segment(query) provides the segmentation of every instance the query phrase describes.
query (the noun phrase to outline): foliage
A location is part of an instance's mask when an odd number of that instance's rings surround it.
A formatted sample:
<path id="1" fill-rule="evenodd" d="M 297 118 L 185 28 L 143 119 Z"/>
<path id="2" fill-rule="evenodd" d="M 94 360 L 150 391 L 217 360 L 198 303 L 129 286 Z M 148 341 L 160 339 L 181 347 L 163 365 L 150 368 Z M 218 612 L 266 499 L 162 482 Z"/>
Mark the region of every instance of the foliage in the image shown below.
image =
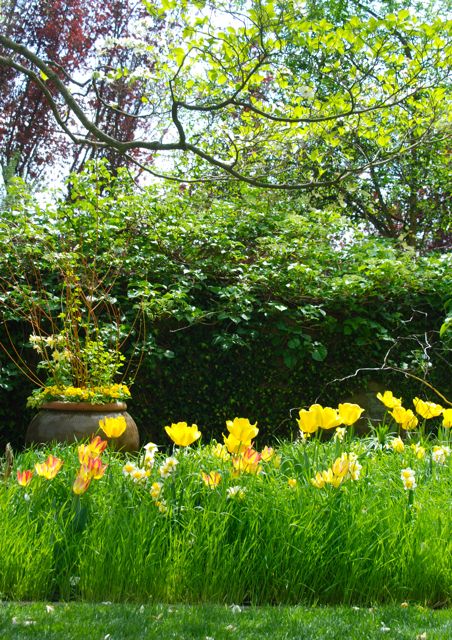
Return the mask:
<path id="1" fill-rule="evenodd" d="M 108 456 L 108 466 L 85 463 L 97 479 L 82 489 L 75 482 L 86 447 L 74 445 L 53 447 L 45 469 L 34 464 L 47 456 L 50 450 L 28 450 L 19 455 L 15 464 L 22 487 L 13 474 L 0 485 L 0 505 L 3 525 L 0 535 L 0 590 L 7 599 L 67 599 L 123 601 L 248 604 L 342 603 L 364 605 L 386 602 L 418 601 L 437 605 L 450 603 L 452 581 L 450 521 L 448 517 L 452 473 L 448 428 L 437 439 L 418 431 L 408 434 L 403 451 L 393 445 L 394 434 L 387 434 L 385 442 L 373 436 L 359 440 L 348 434 L 323 443 L 319 437 L 280 443 L 276 451 L 263 446 L 258 436 L 258 450 L 230 454 L 217 443 L 161 450 L 150 442 L 136 457 L 125 460 L 112 451 Z M 341 482 L 318 484 L 316 474 L 330 466 Z M 34 468 L 42 473 L 39 477 L 25 478 L 23 471 Z M 404 474 L 408 470 L 417 481 L 408 486 Z M 355 465 L 343 471 L 345 457 Z"/>
<path id="2" fill-rule="evenodd" d="M 86 198 L 80 207 L 72 207 L 62 200 L 58 209 L 41 209 L 29 196 L 20 180 L 15 188 L 10 188 L 5 215 L 1 227 L 1 242 L 4 252 L 0 285 L 5 341 L 2 345 L 3 349 L 20 370 L 42 388 L 33 393 L 30 405 L 35 407 L 50 399 L 98 401 L 102 398 L 111 400 L 129 397 L 128 387 L 114 384 L 123 367 L 125 357 L 120 351 L 132 334 L 134 318 L 130 318 L 131 325 L 124 329 L 119 308 L 112 292 L 117 277 L 121 251 L 126 238 L 108 246 L 100 240 L 101 226 L 106 220 L 96 213 L 96 198 L 100 198 L 99 189 L 102 182 L 102 169 L 96 179 L 91 202 Z M 22 356 L 9 331 L 17 324 L 31 333 L 29 340 L 40 361 Z M 89 215 L 91 220 L 85 233 L 81 232 L 85 219 Z M 102 203 L 105 208 L 109 198 L 104 198 Z M 109 223 L 112 232 L 113 220 L 110 216 Z M 76 389 L 84 391 L 77 395 Z"/>
<path id="3" fill-rule="evenodd" d="M 91 116 L 84 99 L 77 99 L 72 80 L 62 72 L 55 56 L 46 58 L 3 30 L 0 34 L 0 63 L 7 72 L 17 71 L 46 97 L 61 130 L 77 144 L 106 149 L 115 149 L 128 160 L 156 175 L 167 173 L 174 179 L 219 180 L 230 178 L 270 189 L 304 189 L 335 184 L 416 148 L 425 139 L 441 139 L 441 124 L 447 112 L 448 21 L 438 16 L 419 19 L 405 8 L 379 16 L 370 10 L 349 16 L 339 12 L 334 23 L 314 13 L 301 2 L 216 2 L 207 6 L 206 1 L 181 1 L 143 2 L 149 15 L 133 26 L 138 37 L 114 37 L 103 42 L 102 54 L 120 48 L 143 61 L 138 71 L 131 66 L 126 53 L 105 67 L 102 57 L 89 85 L 89 97 L 107 84 L 124 80 L 145 107 L 139 114 L 142 121 L 152 121 L 152 129 L 139 128 L 134 139 L 128 137 L 120 127 L 116 130 L 106 126 L 118 113 L 132 117 L 137 103 L 112 105 L 104 99 L 105 121 Z M 159 28 L 159 39 L 150 43 L 139 34 L 150 30 Z M 68 109 L 76 125 L 65 116 Z"/>
<path id="4" fill-rule="evenodd" d="M 88 291 L 93 281 L 93 268 L 103 285 L 94 296 L 98 311 L 115 310 L 113 325 L 102 325 L 100 335 L 109 345 L 120 345 L 128 365 L 142 361 L 133 410 L 144 434 L 154 438 L 157 423 L 172 421 L 183 413 L 195 424 L 206 415 L 219 433 L 228 413 L 260 414 L 269 435 L 283 434 L 288 408 L 314 400 L 336 403 L 345 383 L 327 383 L 366 369 L 348 381 L 348 392 L 365 387 L 369 378 L 388 385 L 392 369 L 400 370 L 398 384 L 410 373 L 451 395 L 445 381 L 449 379 L 447 332 L 437 334 L 445 320 L 450 292 L 450 260 L 448 254 L 432 253 L 424 257 L 396 241 L 369 236 L 332 207 L 316 211 L 305 197 L 285 200 L 273 193 L 238 187 L 152 186 L 141 192 L 134 190 L 126 173 L 112 177 L 101 163 L 92 170 L 71 177 L 72 199 L 61 198 L 55 205 L 40 206 L 18 183 L 3 211 L 0 237 L 1 253 L 3 331 L 1 341 L 11 353 L 11 341 L 23 362 L 35 368 L 34 351 L 25 345 L 32 330 L 23 324 L 24 314 L 43 299 L 55 318 L 61 313 L 62 266 L 69 264 Z M 6 359 L 2 371 L 5 404 L 10 390 L 27 396 Z M 20 438 L 28 418 L 23 417 L 23 427 L 6 427 L 12 439 Z M 422 383 L 410 378 L 412 395 L 423 394 Z M 3 420 L 4 428 L 17 420 L 17 412 Z M 132 371 L 124 371 L 125 381 Z"/>
<path id="5" fill-rule="evenodd" d="M 143 17 L 144 9 L 140 4 L 124 0 L 120 2 L 85 2 L 81 0 L 3 0 L 0 24 L 1 32 L 53 62 L 61 79 L 70 75 L 86 76 L 100 39 L 106 36 L 128 37 L 134 20 Z M 8 183 L 7 169 L 31 181 L 41 178 L 49 179 L 49 167 L 58 163 L 74 168 L 82 166 L 91 153 L 75 147 L 55 130 L 51 106 L 47 100 L 43 88 L 23 77 L 18 68 L 2 66 L 0 72 L 0 165 L 3 171 L 4 183 Z M 110 84 L 99 82 L 96 94 L 85 103 L 108 133 L 126 139 L 132 136 L 137 124 L 141 101 L 121 80 L 112 78 Z M 139 64 L 139 57 L 112 47 L 107 56 L 97 56 L 98 64 L 110 69 L 118 65 L 127 65 L 132 72 Z M 112 167 L 118 166 L 118 157 L 111 153 L 108 156 Z M 86 83 L 79 80 L 77 86 L 79 92 L 84 94 Z M 155 33 L 148 31 L 147 42 L 151 43 Z M 117 104 L 116 110 L 107 109 L 107 104 Z M 133 114 L 129 117 L 123 115 L 126 110 Z"/>

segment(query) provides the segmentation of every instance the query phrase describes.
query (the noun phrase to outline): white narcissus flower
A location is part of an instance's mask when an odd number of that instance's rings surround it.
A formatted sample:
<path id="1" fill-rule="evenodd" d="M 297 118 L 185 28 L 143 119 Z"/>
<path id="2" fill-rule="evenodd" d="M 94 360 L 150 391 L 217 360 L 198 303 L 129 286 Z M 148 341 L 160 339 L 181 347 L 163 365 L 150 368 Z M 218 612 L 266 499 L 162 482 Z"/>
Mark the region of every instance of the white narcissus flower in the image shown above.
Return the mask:
<path id="1" fill-rule="evenodd" d="M 163 478 L 166 478 L 170 476 L 174 471 L 178 463 L 177 459 L 173 457 L 168 457 L 163 464 L 159 469 L 160 476 Z"/>
<path id="2" fill-rule="evenodd" d="M 410 468 L 406 468 L 401 470 L 401 477 L 405 490 L 414 490 L 417 486 L 415 478 L 415 472 Z"/>

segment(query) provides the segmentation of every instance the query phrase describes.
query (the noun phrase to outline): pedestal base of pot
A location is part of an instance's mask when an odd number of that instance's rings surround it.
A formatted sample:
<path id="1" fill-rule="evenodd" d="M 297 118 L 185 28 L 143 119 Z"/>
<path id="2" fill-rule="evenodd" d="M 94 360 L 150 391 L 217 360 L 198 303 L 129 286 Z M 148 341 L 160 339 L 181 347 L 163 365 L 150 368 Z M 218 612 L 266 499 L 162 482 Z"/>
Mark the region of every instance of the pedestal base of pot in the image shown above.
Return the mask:
<path id="1" fill-rule="evenodd" d="M 53 441 L 62 442 L 74 442 L 87 439 L 96 434 L 100 435 L 103 439 L 107 439 L 104 433 L 99 426 L 99 420 L 108 417 L 116 417 L 123 416 L 128 424 L 125 432 L 118 438 L 109 440 L 116 450 L 132 452 L 139 450 L 139 436 L 137 426 L 130 414 L 126 411 L 127 405 L 123 403 L 100 404 L 61 402 L 49 402 L 44 405 L 39 412 L 32 420 L 27 430 L 26 437 L 26 445 L 48 443 Z"/>

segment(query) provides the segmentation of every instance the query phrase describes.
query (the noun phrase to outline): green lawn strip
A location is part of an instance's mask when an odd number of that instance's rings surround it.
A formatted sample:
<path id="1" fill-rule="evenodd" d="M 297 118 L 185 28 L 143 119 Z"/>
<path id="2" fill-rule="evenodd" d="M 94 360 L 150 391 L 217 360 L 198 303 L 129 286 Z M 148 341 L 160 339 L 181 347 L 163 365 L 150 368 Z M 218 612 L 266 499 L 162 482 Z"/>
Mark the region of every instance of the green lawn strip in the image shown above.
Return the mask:
<path id="1" fill-rule="evenodd" d="M 301 640 L 317 639 L 324 640 L 369 640 L 385 638 L 393 640 L 446 640 L 452 637 L 452 609 L 432 610 L 416 605 L 404 608 L 397 605 L 367 608 L 349 607 L 247 607 L 212 605 L 187 606 L 177 605 L 159 605 L 68 603 L 40 603 L 2 603 L 0 607 L 0 639 L 5 640 L 25 640 L 32 639 L 59 640 L 68 638 L 72 640 L 143 640 L 157 638 L 161 640 L 228 640 L 236 638 L 243 640 Z"/>

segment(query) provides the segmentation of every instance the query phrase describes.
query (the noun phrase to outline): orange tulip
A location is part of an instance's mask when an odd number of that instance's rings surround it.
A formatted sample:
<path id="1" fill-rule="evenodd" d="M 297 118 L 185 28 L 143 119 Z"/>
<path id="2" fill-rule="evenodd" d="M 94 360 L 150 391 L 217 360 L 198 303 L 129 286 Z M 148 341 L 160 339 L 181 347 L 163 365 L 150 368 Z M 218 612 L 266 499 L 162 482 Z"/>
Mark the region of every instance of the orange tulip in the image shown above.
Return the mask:
<path id="1" fill-rule="evenodd" d="M 32 478 L 34 472 L 30 470 L 26 470 L 22 471 L 18 470 L 17 473 L 17 480 L 19 485 L 22 486 L 27 486 L 30 482 Z"/>

